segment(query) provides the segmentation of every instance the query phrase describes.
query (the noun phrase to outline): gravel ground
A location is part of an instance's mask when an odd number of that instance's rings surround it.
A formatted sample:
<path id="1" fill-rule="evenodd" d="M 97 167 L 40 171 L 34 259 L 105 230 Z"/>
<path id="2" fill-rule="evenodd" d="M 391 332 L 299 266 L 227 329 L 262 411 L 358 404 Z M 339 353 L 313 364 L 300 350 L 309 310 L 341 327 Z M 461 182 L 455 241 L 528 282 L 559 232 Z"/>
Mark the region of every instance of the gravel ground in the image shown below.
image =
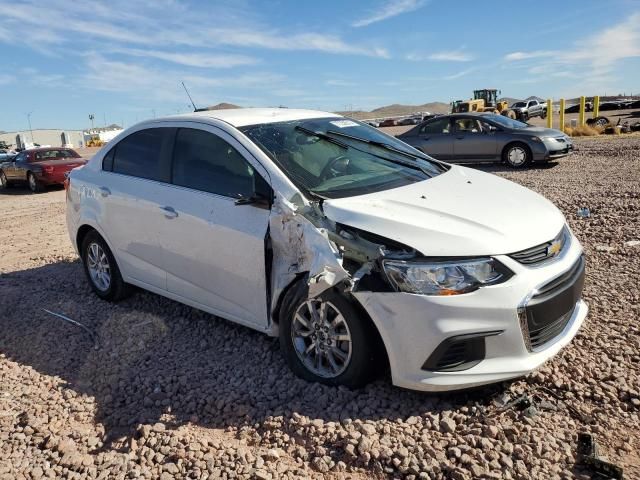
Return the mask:
<path id="1" fill-rule="evenodd" d="M 640 359 L 639 310 L 640 246 L 624 245 L 640 238 L 640 136 L 620 138 L 578 140 L 579 153 L 553 166 L 513 172 L 496 165 L 482 168 L 520 183 L 547 196 L 561 208 L 587 251 L 588 269 L 584 296 L 591 309 L 585 325 L 572 344 L 537 372 L 519 380 L 462 393 L 434 395 L 395 389 L 385 377 L 359 392 L 310 384 L 293 377 L 281 359 L 277 341 L 150 293 L 141 292 L 114 306 L 92 295 L 68 239 L 64 222 L 64 191 L 58 190 L 35 196 L 15 187 L 0 198 L 0 479 L 79 478 L 212 478 L 471 478 L 516 479 L 590 478 L 588 470 L 576 464 L 576 433 L 593 432 L 609 460 L 624 466 L 627 478 L 640 478 L 640 419 Z M 496 403 L 525 394 L 537 400 L 537 409 L 500 408 Z M 43 307 L 64 314 L 86 325 L 91 333 L 44 312 Z M 589 207 L 591 218 L 577 218 L 578 207 Z"/>

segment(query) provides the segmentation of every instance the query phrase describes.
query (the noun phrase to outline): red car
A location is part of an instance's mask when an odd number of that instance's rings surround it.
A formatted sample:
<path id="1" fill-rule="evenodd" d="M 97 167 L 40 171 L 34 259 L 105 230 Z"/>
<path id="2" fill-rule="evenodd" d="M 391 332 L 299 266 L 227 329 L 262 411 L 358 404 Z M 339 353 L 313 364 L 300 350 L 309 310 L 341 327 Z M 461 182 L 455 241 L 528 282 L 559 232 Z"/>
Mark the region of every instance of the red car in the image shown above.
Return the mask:
<path id="1" fill-rule="evenodd" d="M 5 188 L 13 183 L 21 183 L 26 182 L 33 193 L 43 191 L 45 186 L 58 184 L 62 185 L 66 179 L 66 174 L 74 168 L 85 164 L 87 161 L 71 148 L 58 148 L 44 147 L 22 151 L 15 157 L 11 161 L 0 163 L 0 189 Z"/>

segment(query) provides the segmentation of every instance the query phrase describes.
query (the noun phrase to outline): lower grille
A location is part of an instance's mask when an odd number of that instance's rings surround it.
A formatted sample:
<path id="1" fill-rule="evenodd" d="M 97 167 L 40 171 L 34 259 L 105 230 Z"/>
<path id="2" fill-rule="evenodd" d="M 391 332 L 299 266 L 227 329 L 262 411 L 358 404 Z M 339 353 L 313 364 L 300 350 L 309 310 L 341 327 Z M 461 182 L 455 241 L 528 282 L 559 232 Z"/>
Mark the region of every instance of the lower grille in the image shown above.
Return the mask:
<path id="1" fill-rule="evenodd" d="M 519 309 L 519 314 L 521 326 L 527 347 L 530 351 L 538 350 L 561 334 L 571 318 L 575 309 L 576 304 L 581 296 L 585 274 L 585 258 L 581 256 L 571 269 L 537 289 L 535 293 L 524 306 Z"/>
<path id="2" fill-rule="evenodd" d="M 551 340 L 558 336 L 564 329 L 568 323 L 575 309 L 575 306 L 573 309 L 554 321 L 536 330 L 530 330 L 529 333 L 530 344 L 532 349 L 539 349 Z"/>

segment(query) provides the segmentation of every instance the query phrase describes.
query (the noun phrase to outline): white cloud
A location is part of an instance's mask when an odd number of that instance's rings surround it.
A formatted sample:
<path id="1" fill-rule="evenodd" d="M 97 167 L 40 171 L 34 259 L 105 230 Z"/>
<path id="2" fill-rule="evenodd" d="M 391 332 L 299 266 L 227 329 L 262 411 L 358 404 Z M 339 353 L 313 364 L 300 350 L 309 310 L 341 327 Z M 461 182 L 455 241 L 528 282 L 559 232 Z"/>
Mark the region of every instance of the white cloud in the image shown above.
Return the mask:
<path id="1" fill-rule="evenodd" d="M 539 50 L 538 51 L 526 52 L 519 51 L 510 53 L 504 56 L 504 61 L 518 61 L 522 60 L 538 58 L 554 56 L 557 52 L 553 51 Z"/>
<path id="2" fill-rule="evenodd" d="M 447 80 L 451 80 L 455 79 L 460 78 L 469 74 L 476 70 L 475 68 L 469 68 L 453 74 L 443 77 L 443 79 Z"/>
<path id="3" fill-rule="evenodd" d="M 0 41 L 24 44 L 32 48 L 65 45 L 67 49 L 76 48 L 78 41 L 86 42 L 93 41 L 91 48 L 137 47 L 146 46 L 154 48 L 150 56 L 190 66 L 202 59 L 218 68 L 221 62 L 203 57 L 204 53 L 184 52 L 182 58 L 164 53 L 160 47 L 187 47 L 203 49 L 225 46 L 288 50 L 304 50 L 338 54 L 361 55 L 384 58 L 389 56 L 385 48 L 350 43 L 338 36 L 323 32 L 287 33 L 267 28 L 251 19 L 251 14 L 246 12 L 240 14 L 226 11 L 230 5 L 215 5 L 205 11 L 192 12 L 175 2 L 143 2 L 132 12 L 131 6 L 122 0 L 113 0 L 109 4 L 91 3 L 91 8 L 71 0 L 52 0 L 45 5 L 35 1 L 18 4 L 10 0 L 0 0 L 4 23 L 14 28 L 29 26 L 29 35 L 10 35 L 10 28 L 0 27 Z M 238 64 L 248 65 L 248 57 L 242 60 L 237 56 L 234 61 Z M 231 25 L 224 28 L 210 27 L 213 25 Z"/>
<path id="4" fill-rule="evenodd" d="M 278 88 L 284 88 L 286 78 L 281 75 L 268 72 L 255 72 L 239 75 L 232 75 L 220 77 L 205 75 L 186 74 L 182 71 L 152 68 L 136 64 L 110 60 L 94 52 L 85 53 L 86 62 L 86 72 L 76 81 L 73 86 L 84 89 L 117 92 L 129 94 L 138 102 L 142 101 L 165 102 L 179 102 L 184 103 L 186 96 L 180 82 L 184 81 L 189 88 L 196 101 L 211 99 L 217 89 L 232 87 L 248 87 L 259 90 L 274 90 Z"/>
<path id="5" fill-rule="evenodd" d="M 352 54 L 386 58 L 390 56 L 385 48 L 362 46 L 349 43 L 336 36 L 318 33 L 308 33 L 289 35 L 283 35 L 276 31 L 265 31 L 231 28 L 213 28 L 206 31 L 207 42 L 216 43 L 223 45 L 243 47 L 253 47 L 280 50 L 312 50 L 337 54 Z"/>
<path id="6" fill-rule="evenodd" d="M 229 68 L 246 65 L 253 65 L 259 63 L 258 59 L 244 55 L 205 53 L 174 52 L 146 49 L 121 48 L 119 49 L 114 49 L 114 52 L 132 56 L 160 59 L 161 60 L 186 66 L 206 68 Z"/>
<path id="7" fill-rule="evenodd" d="M 468 53 L 458 50 L 456 51 L 445 51 L 434 53 L 427 57 L 431 60 L 444 61 L 463 62 L 467 62 L 473 60 L 473 56 Z"/>
<path id="8" fill-rule="evenodd" d="M 14 82 L 16 79 L 13 75 L 5 74 L 0 74 L 0 85 L 6 85 Z"/>
<path id="9" fill-rule="evenodd" d="M 426 3 L 425 0 L 387 0 L 376 10 L 371 12 L 366 16 L 352 23 L 352 27 L 362 27 L 394 17 L 398 15 L 416 10 L 423 6 Z"/>
<path id="10" fill-rule="evenodd" d="M 436 52 L 430 54 L 412 53 L 406 55 L 405 59 L 412 61 L 423 61 L 427 60 L 436 61 L 461 62 L 468 62 L 474 59 L 473 55 L 461 49 L 457 50 L 452 50 Z"/>
<path id="11" fill-rule="evenodd" d="M 519 62 L 525 60 L 538 60 L 539 62 L 529 66 L 528 73 L 533 74 L 570 78 L 580 73 L 585 73 L 582 85 L 595 89 L 606 89 L 613 90 L 616 79 L 615 70 L 616 64 L 623 60 L 635 57 L 640 57 L 640 12 L 630 15 L 626 20 L 573 43 L 573 46 L 559 50 L 539 50 L 527 52 L 519 51 L 507 54 L 503 59 L 513 62 Z"/>

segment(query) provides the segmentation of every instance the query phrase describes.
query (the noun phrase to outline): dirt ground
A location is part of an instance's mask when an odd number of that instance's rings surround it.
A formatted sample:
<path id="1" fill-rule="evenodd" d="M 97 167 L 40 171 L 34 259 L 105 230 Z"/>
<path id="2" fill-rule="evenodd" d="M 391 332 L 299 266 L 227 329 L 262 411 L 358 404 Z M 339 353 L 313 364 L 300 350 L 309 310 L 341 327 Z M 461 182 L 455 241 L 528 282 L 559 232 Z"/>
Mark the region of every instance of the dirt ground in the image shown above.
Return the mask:
<path id="1" fill-rule="evenodd" d="M 585 324 L 573 342 L 551 361 L 527 378 L 466 392 L 435 395 L 397 389 L 384 377 L 358 392 L 306 383 L 292 375 L 281 358 L 277 341 L 253 331 L 141 290 L 119 304 L 108 304 L 91 293 L 77 257 L 69 241 L 64 220 L 65 192 L 59 188 L 35 195 L 16 187 L 0 194 L 0 479 L 81 478 L 198 478 L 358 478 L 547 479 L 590 478 L 589 469 L 576 463 L 577 432 L 592 432 L 608 459 L 625 468 L 625 478 L 640 478 L 640 326 L 640 172 L 640 136 L 577 139 L 578 153 L 547 167 L 514 172 L 499 165 L 481 167 L 540 192 L 557 205 L 584 246 L 588 265 L 584 298 L 591 308 Z M 525 395 L 537 402 L 536 409 L 499 408 L 495 403 Z M 44 308 L 82 322 L 89 331 L 43 312 Z M 575 214 L 580 207 L 589 207 L 590 216 L 582 219 Z"/>

